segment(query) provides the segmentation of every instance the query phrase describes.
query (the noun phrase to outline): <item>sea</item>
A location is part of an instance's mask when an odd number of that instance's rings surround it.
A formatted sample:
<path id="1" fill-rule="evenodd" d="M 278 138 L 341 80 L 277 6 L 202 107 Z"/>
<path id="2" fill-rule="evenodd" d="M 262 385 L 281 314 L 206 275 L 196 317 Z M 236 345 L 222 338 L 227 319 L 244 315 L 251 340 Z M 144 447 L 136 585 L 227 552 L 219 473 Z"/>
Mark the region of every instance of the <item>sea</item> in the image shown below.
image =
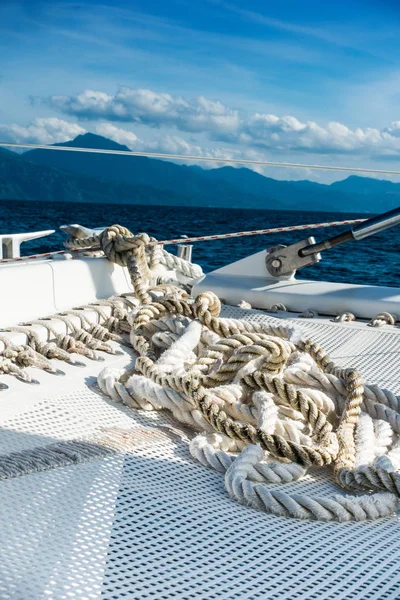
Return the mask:
<path id="1" fill-rule="evenodd" d="M 48 202 L 32 201 L 0 200 L 0 234 L 55 229 L 56 233 L 48 237 L 23 243 L 22 254 L 27 255 L 61 249 L 66 235 L 58 229 L 63 224 L 77 223 L 92 228 L 121 224 L 134 233 L 145 232 L 161 240 L 187 236 L 200 236 L 312 223 L 345 220 L 355 218 L 370 218 L 371 214 L 264 210 L 200 207 L 186 207 Z M 306 279 L 357 283 L 363 285 L 399 286 L 400 226 L 361 241 L 353 241 L 323 252 L 322 259 L 318 264 L 302 269 L 300 277 Z M 312 234 L 318 242 L 347 229 L 346 227 L 271 234 L 196 243 L 193 248 L 193 262 L 200 263 L 205 273 L 277 244 L 289 245 Z M 166 246 L 169 251 L 176 252 L 176 246 Z"/>

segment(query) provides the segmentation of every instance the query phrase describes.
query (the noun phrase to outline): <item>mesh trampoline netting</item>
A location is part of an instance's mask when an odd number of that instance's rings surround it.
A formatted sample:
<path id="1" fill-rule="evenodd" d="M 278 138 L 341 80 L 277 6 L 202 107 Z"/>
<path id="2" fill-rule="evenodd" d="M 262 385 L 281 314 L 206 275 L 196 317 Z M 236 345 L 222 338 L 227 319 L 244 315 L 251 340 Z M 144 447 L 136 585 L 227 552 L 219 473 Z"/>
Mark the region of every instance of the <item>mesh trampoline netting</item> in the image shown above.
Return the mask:
<path id="1" fill-rule="evenodd" d="M 226 493 L 222 475 L 204 467 L 190 457 L 187 440 L 192 434 L 178 425 L 168 413 L 136 411 L 115 403 L 101 394 L 95 383 L 97 366 L 68 372 L 69 386 L 62 391 L 49 376 L 34 397 L 29 398 L 26 384 L 19 383 L 2 396 L 0 450 L 2 456 L 96 434 L 100 431 L 122 431 L 117 452 L 85 463 L 42 471 L 2 481 L 0 485 L 0 598 L 25 600 L 81 598 L 184 599 L 373 599 L 386 600 L 400 597 L 400 576 L 398 542 L 400 527 L 397 517 L 359 523 L 331 523 L 303 521 L 269 515 L 239 504 Z M 339 364 L 358 367 L 368 380 L 399 393 L 400 332 L 394 328 L 371 329 L 362 323 L 340 324 L 321 319 L 289 319 L 322 344 Z M 311 471 L 302 481 L 284 486 L 288 492 L 309 493 L 330 496 L 339 492 L 329 476 Z M 274 320 L 261 312 L 224 307 L 223 317 Z M 107 358 L 107 364 L 124 367 L 130 359 L 126 356 Z"/>

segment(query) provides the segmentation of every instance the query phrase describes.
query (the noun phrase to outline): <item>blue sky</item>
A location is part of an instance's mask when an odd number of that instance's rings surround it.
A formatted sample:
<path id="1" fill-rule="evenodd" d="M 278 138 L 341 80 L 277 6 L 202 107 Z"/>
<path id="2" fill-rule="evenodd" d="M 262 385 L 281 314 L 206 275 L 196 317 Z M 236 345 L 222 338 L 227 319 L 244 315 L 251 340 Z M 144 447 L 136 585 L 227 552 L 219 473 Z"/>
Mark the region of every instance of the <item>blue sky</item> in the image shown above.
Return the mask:
<path id="1" fill-rule="evenodd" d="M 399 169 L 400 139 L 400 5 L 395 1 L 338 1 L 200 0 L 143 0 L 99 2 L 43 2 L 32 0 L 21 2 L 1 0 L 0 15 L 0 137 L 10 141 L 51 143 L 64 141 L 86 131 L 97 132 L 135 149 L 211 156 Z M 269 169 L 262 172 L 278 178 L 309 178 L 327 182 L 344 176 L 311 171 Z"/>

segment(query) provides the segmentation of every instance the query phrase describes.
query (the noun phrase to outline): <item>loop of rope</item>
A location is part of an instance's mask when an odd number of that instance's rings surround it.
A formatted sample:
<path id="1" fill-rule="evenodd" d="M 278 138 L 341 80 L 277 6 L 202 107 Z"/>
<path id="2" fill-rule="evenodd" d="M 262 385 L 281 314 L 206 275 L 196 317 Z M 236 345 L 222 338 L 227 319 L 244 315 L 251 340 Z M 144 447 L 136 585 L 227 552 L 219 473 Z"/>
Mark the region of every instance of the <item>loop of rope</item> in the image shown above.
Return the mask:
<path id="1" fill-rule="evenodd" d="M 369 324 L 369 326 L 375 327 L 379 327 L 385 325 L 395 325 L 395 324 L 398 319 L 397 315 L 392 314 L 387 312 L 383 312 L 378 314 L 373 318 L 372 318 Z"/>
<path id="2" fill-rule="evenodd" d="M 354 314 L 349 312 L 343 312 L 335 317 L 333 320 L 335 322 L 349 322 L 356 321 L 356 318 Z"/>

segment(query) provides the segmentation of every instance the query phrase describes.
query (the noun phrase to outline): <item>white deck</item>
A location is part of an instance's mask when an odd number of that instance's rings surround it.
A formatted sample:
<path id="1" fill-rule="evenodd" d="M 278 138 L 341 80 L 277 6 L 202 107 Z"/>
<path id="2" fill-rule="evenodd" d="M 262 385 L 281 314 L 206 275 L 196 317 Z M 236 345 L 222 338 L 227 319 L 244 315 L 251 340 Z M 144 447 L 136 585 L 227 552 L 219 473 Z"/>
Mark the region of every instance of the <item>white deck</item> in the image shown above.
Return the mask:
<path id="1" fill-rule="evenodd" d="M 195 600 L 227 599 L 319 600 L 323 599 L 394 600 L 400 597 L 400 525 L 397 517 L 368 523 L 337 523 L 307 522 L 267 515 L 240 505 L 227 496 L 221 475 L 200 465 L 190 457 L 185 432 L 180 436 L 176 434 L 177 425 L 168 415 L 130 410 L 103 396 L 95 386 L 95 375 L 104 365 L 127 366 L 130 356 L 108 357 L 106 363 L 87 362 L 85 370 L 63 365 L 68 377 L 58 378 L 42 372 L 32 371 L 42 384 L 34 388 L 9 377 L 10 390 L 0 393 L 1 455 L 84 436 L 106 428 L 136 429 L 136 446 L 122 447 L 116 456 L 83 464 L 46 471 L 0 482 L 0 597 L 5 600 L 74 599 L 163 599 Z M 295 319 L 295 323 L 323 344 L 340 363 L 359 367 L 371 381 L 400 393 L 400 329 L 390 326 L 374 329 L 361 322 L 340 324 L 321 319 Z M 326 477 L 323 484 L 318 471 L 318 481 L 310 475 L 300 482 L 286 486 L 287 491 L 332 495 L 339 492 Z M 223 316 L 272 320 L 265 313 L 225 307 Z"/>
<path id="2" fill-rule="evenodd" d="M 290 310 L 300 312 L 312 308 L 325 315 L 335 315 L 345 312 L 351 312 L 357 317 L 369 319 L 383 311 L 398 315 L 400 311 L 400 288 L 370 285 L 366 286 L 349 283 L 341 283 L 314 281 L 302 279 L 302 270 L 297 273 L 298 278 L 288 277 L 278 280 L 273 278 L 268 274 L 265 263 L 266 251 L 262 251 L 204 275 L 194 286 L 194 295 L 208 290 L 212 290 L 229 304 L 236 305 L 245 298 L 252 306 L 267 309 L 276 304 L 282 303 Z"/>

